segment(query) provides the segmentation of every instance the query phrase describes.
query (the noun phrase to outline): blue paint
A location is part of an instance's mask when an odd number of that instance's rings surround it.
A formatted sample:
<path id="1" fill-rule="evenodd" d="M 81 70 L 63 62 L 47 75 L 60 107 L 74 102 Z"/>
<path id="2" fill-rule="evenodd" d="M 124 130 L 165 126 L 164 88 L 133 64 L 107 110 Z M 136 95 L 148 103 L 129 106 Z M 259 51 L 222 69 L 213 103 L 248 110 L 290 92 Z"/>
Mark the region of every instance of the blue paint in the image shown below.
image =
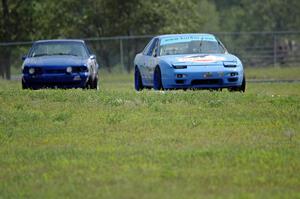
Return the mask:
<path id="1" fill-rule="evenodd" d="M 226 51 L 210 52 L 203 53 L 199 52 L 191 53 L 166 54 L 162 55 L 159 54 L 155 56 L 147 54 L 147 52 L 137 54 L 134 61 L 134 65 L 139 69 L 141 76 L 141 81 L 144 87 L 157 89 L 158 78 L 162 79 L 161 80 L 162 89 L 186 89 L 190 88 L 213 89 L 225 88 L 239 90 L 243 90 L 244 74 L 244 69 L 242 63 L 239 58 L 229 53 Z M 214 35 L 206 34 L 180 34 L 176 35 L 161 35 L 154 38 L 160 40 L 158 48 L 165 45 L 184 42 L 199 41 L 207 41 L 218 42 Z M 151 40 L 148 46 L 153 44 L 153 40 Z M 160 74 L 156 73 L 160 70 Z M 183 66 L 181 67 L 174 67 L 176 66 Z"/>
<path id="2" fill-rule="evenodd" d="M 22 82 L 23 88 L 29 88 L 36 89 L 48 87 L 61 88 L 87 88 L 87 87 L 96 89 L 98 78 L 98 70 L 99 66 L 94 55 L 91 54 L 84 41 L 80 40 L 44 40 L 35 42 L 24 60 L 22 68 Z M 64 47 L 72 43 L 76 48 L 73 50 L 81 50 L 82 54 L 62 54 Z M 34 50 L 43 45 L 46 50 L 48 45 L 61 45 L 60 49 L 53 48 L 50 53 L 46 51 L 39 52 L 37 57 Z M 66 70 L 71 68 L 71 70 Z"/>

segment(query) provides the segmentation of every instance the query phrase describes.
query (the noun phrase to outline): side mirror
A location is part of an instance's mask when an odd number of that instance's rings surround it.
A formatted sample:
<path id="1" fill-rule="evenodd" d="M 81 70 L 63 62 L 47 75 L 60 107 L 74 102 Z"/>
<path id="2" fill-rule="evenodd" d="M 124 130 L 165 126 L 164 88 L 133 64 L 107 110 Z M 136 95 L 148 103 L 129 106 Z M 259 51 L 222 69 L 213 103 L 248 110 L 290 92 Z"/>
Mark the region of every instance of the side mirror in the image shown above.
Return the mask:
<path id="1" fill-rule="evenodd" d="M 27 55 L 23 55 L 21 59 L 22 59 L 23 62 L 27 57 Z"/>
<path id="2" fill-rule="evenodd" d="M 90 54 L 90 59 L 94 60 L 95 58 L 96 60 L 96 55 L 92 54 L 91 56 Z"/>
<path id="3" fill-rule="evenodd" d="M 158 50 L 156 48 L 153 55 L 153 57 L 157 57 L 158 53 Z"/>

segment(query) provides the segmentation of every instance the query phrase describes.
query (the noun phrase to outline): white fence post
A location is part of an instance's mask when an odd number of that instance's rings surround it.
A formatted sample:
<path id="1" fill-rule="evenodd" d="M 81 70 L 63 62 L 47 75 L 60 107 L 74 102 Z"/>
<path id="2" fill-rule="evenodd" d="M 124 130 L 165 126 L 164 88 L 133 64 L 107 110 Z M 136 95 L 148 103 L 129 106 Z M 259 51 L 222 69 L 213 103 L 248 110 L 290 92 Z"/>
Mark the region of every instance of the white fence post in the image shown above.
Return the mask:
<path id="1" fill-rule="evenodd" d="M 273 64 L 275 68 L 277 64 L 277 37 L 275 32 L 273 35 Z"/>
<path id="2" fill-rule="evenodd" d="M 120 62 L 123 69 L 124 67 L 124 63 L 123 48 L 123 41 L 121 37 L 120 39 Z"/>

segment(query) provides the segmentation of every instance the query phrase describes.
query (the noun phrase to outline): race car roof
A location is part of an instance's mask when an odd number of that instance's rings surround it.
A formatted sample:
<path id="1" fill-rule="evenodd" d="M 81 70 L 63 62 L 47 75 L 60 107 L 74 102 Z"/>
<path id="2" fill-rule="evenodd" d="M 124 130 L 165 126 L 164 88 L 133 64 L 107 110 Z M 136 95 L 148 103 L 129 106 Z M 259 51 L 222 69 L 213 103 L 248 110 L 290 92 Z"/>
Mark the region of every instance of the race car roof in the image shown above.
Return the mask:
<path id="1" fill-rule="evenodd" d="M 33 42 L 36 43 L 44 43 L 59 42 L 75 42 L 84 43 L 84 40 L 70 39 L 55 39 L 51 40 L 40 40 Z"/>
<path id="2" fill-rule="evenodd" d="M 158 38 L 166 38 L 170 37 L 183 36 L 183 37 L 186 36 L 211 36 L 216 37 L 212 34 L 206 33 L 188 33 L 184 34 L 171 34 L 159 35 L 155 37 Z"/>

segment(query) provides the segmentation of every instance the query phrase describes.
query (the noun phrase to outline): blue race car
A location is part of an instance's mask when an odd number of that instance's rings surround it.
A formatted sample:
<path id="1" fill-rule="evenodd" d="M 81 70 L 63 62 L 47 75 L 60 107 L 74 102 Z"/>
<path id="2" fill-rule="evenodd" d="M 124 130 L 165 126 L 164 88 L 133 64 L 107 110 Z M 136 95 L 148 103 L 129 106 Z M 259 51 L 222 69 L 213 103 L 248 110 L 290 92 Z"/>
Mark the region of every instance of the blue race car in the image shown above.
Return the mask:
<path id="1" fill-rule="evenodd" d="M 96 60 L 96 56 L 91 53 L 84 41 L 80 40 L 44 40 L 35 42 L 29 51 L 28 55 L 23 57 L 22 74 L 22 89 L 56 88 L 85 88 L 98 89 L 98 64 Z"/>
<path id="2" fill-rule="evenodd" d="M 155 90 L 172 89 L 218 89 L 227 88 L 231 91 L 239 91 L 244 92 L 246 87 L 246 80 L 242 63 L 236 56 L 229 54 L 224 46 L 214 35 L 208 34 L 175 34 L 173 35 L 163 35 L 155 37 L 152 39 L 141 53 L 136 55 L 134 62 L 135 68 L 135 88 L 138 92 L 144 88 L 154 88 Z"/>

